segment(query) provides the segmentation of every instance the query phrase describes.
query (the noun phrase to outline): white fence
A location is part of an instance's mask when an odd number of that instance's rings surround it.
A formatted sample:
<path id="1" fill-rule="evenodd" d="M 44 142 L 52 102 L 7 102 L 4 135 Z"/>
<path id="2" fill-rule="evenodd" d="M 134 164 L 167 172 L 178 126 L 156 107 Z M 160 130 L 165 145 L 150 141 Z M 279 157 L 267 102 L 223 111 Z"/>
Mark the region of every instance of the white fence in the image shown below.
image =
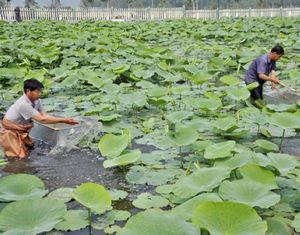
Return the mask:
<path id="1" fill-rule="evenodd" d="M 44 19 L 49 20 L 64 20 L 68 21 L 91 20 L 117 20 L 121 21 L 142 20 L 155 20 L 178 19 L 183 18 L 204 19 L 228 17 L 273 17 L 277 16 L 292 17 L 300 17 L 300 8 L 281 8 L 259 9 L 234 9 L 200 10 L 187 10 L 184 8 L 126 8 L 122 9 L 116 8 L 20 8 L 20 15 L 22 20 L 40 20 Z M 17 18 L 13 7 L 9 7 L 7 8 L 0 8 L 0 20 L 13 21 Z"/>

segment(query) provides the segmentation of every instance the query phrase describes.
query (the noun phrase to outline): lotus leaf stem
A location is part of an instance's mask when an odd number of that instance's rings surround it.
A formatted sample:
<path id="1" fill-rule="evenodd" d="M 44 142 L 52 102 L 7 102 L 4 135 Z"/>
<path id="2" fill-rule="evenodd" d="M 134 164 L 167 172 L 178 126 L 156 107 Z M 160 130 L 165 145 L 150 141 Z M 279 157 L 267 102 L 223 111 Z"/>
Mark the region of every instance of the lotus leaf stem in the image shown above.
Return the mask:
<path id="1" fill-rule="evenodd" d="M 285 129 L 283 129 L 283 133 L 282 134 L 280 143 L 279 148 L 281 152 L 284 136 L 285 136 Z"/>

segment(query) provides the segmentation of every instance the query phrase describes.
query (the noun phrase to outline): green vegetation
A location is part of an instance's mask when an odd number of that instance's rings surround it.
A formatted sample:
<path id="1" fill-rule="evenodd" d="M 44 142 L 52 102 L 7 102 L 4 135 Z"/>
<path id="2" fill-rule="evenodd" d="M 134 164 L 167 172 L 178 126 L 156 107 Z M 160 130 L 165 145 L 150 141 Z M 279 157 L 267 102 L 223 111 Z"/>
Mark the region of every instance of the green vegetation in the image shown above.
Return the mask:
<path id="1" fill-rule="evenodd" d="M 287 52 L 278 63 L 279 76 L 289 87 L 299 88 L 300 44 L 299 40 L 300 20 L 291 18 L 253 19 L 246 18 L 197 21 L 185 20 L 179 21 L 122 23 L 89 21 L 73 23 L 44 21 L 15 24 L 0 22 L 0 110 L 5 110 L 21 93 L 24 79 L 35 78 L 43 82 L 45 86 L 43 103 L 47 111 L 67 116 L 91 116 L 102 122 L 103 127 L 91 142 L 82 141 L 79 146 L 92 148 L 100 152 L 105 159 L 104 167 L 123 171 L 127 182 L 131 184 L 147 184 L 154 189 L 130 199 L 135 207 L 145 210 L 132 216 L 126 211 L 113 210 L 113 201 L 123 200 L 128 194 L 118 188 L 106 190 L 103 186 L 93 183 L 85 183 L 75 188 L 62 188 L 48 194 L 42 181 L 33 176 L 17 175 L 2 177 L 0 184 L 0 217 L 0 231 L 9 234 L 21 234 L 19 230 L 26 229 L 30 235 L 53 230 L 76 230 L 90 225 L 107 233 L 148 235 L 165 234 L 271 234 L 275 231 L 285 234 L 292 234 L 292 230 L 299 231 L 300 164 L 296 157 L 285 152 L 284 145 L 287 138 L 299 138 L 300 121 L 299 100 L 291 104 L 268 104 L 260 110 L 248 103 L 249 92 L 243 82 L 244 71 L 251 61 L 277 44 L 283 45 Z M 84 210 L 66 210 L 66 203 L 72 199 L 84 206 Z M 130 218 L 122 229 L 114 221 L 125 221 Z M 46 216 L 40 217 L 34 216 L 37 212 Z M 20 218 L 29 218 L 25 224 Z M 94 214 L 95 221 L 91 220 L 91 213 Z M 145 153 L 143 147 L 150 151 Z"/>

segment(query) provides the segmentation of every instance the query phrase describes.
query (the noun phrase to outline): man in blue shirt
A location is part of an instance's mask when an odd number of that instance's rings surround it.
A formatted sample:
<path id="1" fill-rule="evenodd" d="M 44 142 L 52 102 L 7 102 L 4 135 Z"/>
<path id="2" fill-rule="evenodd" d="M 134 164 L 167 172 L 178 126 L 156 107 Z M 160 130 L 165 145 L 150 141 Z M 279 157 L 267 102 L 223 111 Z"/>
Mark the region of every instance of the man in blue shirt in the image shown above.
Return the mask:
<path id="1" fill-rule="evenodd" d="M 272 89 L 276 89 L 275 85 L 280 83 L 280 82 L 276 77 L 276 72 L 275 74 L 276 66 L 276 61 L 279 60 L 282 55 L 284 55 L 284 49 L 280 46 L 276 46 L 272 48 L 270 52 L 261 56 L 253 61 L 246 72 L 245 77 L 245 82 L 247 85 L 256 82 L 258 82 L 259 86 L 251 90 L 251 98 L 255 100 L 255 101 L 262 100 L 263 98 L 263 84 L 267 81 L 271 81 L 272 85 Z"/>

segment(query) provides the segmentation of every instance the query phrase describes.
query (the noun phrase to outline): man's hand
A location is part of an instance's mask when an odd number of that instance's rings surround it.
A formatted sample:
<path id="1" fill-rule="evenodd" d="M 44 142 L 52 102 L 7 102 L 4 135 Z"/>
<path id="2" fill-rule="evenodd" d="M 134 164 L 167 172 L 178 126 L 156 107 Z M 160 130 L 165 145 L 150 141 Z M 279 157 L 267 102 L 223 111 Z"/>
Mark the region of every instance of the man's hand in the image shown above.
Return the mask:
<path id="1" fill-rule="evenodd" d="M 279 92 L 279 89 L 277 88 L 275 83 L 273 81 L 271 84 L 271 89 L 277 92 Z"/>
<path id="2" fill-rule="evenodd" d="M 72 118 L 65 118 L 63 122 L 70 125 L 75 125 L 80 123 L 76 121 Z"/>

